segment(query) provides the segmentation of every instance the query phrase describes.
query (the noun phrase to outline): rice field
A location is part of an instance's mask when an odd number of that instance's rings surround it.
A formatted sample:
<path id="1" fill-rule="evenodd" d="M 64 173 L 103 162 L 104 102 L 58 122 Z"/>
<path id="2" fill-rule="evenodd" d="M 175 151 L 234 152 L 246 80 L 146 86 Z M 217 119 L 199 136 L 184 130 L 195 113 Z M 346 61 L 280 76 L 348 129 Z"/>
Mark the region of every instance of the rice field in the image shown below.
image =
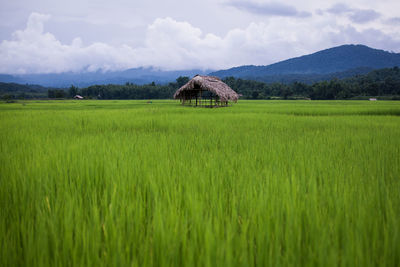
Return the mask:
<path id="1" fill-rule="evenodd" d="M 176 101 L 155 101 L 148 105 L 145 101 L 32 101 L 0 104 L 0 266 L 386 266 L 400 266 L 400 103 L 385 101 L 244 101 L 227 108 L 211 109 L 182 107 Z"/>

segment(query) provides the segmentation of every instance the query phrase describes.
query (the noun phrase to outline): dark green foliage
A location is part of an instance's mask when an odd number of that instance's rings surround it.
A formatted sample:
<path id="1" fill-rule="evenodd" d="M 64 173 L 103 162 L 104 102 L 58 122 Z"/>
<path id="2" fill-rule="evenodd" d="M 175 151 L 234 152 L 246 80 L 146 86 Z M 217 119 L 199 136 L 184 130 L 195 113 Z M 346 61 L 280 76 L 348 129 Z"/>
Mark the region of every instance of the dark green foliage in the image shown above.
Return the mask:
<path id="1" fill-rule="evenodd" d="M 176 79 L 176 82 L 165 85 L 160 85 L 153 82 L 149 84 L 143 85 L 139 85 L 127 82 L 125 85 L 117 85 L 113 84 L 103 85 L 95 85 L 80 89 L 78 93 L 83 96 L 87 98 L 110 99 L 171 99 L 176 90 L 189 81 L 189 77 L 183 77 L 181 76 Z"/>
<path id="2" fill-rule="evenodd" d="M 79 92 L 82 96 L 89 98 L 110 99 L 166 99 L 171 98 L 173 94 L 177 87 L 168 85 L 166 86 L 153 84 L 141 85 L 132 84 L 118 85 L 111 84 L 107 85 L 96 85 L 81 89 Z"/>
<path id="3" fill-rule="evenodd" d="M 325 81 L 317 82 L 311 85 L 299 82 L 295 82 L 290 84 L 274 83 L 269 84 L 257 81 L 249 80 L 244 80 L 240 78 L 228 77 L 223 80 L 233 89 L 240 94 L 245 99 L 269 99 L 272 97 L 278 97 L 282 99 L 296 99 L 300 98 L 323 99 L 346 99 L 371 96 L 385 96 L 395 100 L 400 94 L 400 70 L 398 67 L 390 68 L 373 71 L 366 75 L 359 75 L 351 78 L 339 80 L 340 79 L 333 79 L 329 81 Z"/>
<path id="4" fill-rule="evenodd" d="M 49 89 L 48 92 L 48 98 L 65 98 L 66 96 L 66 92 L 64 90 L 60 89 Z"/>
<path id="5" fill-rule="evenodd" d="M 7 98 L 58 98 L 73 97 L 78 93 L 86 98 L 105 99 L 168 99 L 172 98 L 175 91 L 189 80 L 189 77 L 179 77 L 176 81 L 167 85 L 159 85 L 154 82 L 144 85 L 139 85 L 127 82 L 123 85 L 110 84 L 106 85 L 95 85 L 80 89 L 72 84 L 68 91 L 58 88 L 50 88 L 34 85 L 24 85 L 12 83 L 0 83 L 0 97 L 7 95 Z"/>
<path id="6" fill-rule="evenodd" d="M 270 83 L 231 77 L 224 78 L 223 81 L 239 94 L 241 94 L 241 99 L 322 99 L 330 100 L 339 99 L 368 99 L 369 95 L 385 99 L 399 99 L 400 93 L 400 69 L 397 67 L 384 69 L 376 70 L 364 75 L 357 75 L 351 78 L 343 79 L 332 79 L 329 81 L 322 81 L 311 84 L 300 82 L 295 82 L 288 84 L 278 82 Z M 176 90 L 189 81 L 189 77 L 179 77 L 175 82 L 164 85 L 157 84 L 154 82 L 144 85 L 139 85 L 127 82 L 123 85 L 110 84 L 106 85 L 95 85 L 79 89 L 73 85 L 66 91 L 61 89 L 47 88 L 38 86 L 0 83 L 0 96 L 9 95 L 12 99 L 19 98 L 59 98 L 72 97 L 78 93 L 88 99 L 171 99 Z M 47 89 L 47 96 L 43 91 Z"/>
<path id="7" fill-rule="evenodd" d="M 69 97 L 73 97 L 78 94 L 78 88 L 73 85 L 71 85 L 68 91 L 68 95 Z"/>
<path id="8" fill-rule="evenodd" d="M 186 76 L 181 76 L 177 78 L 176 81 L 177 87 L 179 88 L 186 84 L 188 81 L 189 83 L 190 78 Z"/>
<path id="9" fill-rule="evenodd" d="M 47 88 L 37 85 L 32 85 L 12 83 L 4 83 L 0 82 L 0 94 L 1 98 L 18 99 L 44 98 L 47 96 Z"/>

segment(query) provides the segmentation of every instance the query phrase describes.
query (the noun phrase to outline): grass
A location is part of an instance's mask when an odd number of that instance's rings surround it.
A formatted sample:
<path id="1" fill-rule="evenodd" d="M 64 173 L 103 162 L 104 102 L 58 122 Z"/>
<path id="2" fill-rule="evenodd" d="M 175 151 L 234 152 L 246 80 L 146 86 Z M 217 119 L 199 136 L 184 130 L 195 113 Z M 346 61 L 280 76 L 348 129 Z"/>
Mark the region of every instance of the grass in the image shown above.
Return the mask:
<path id="1" fill-rule="evenodd" d="M 338 101 L 241 101 L 230 108 L 210 109 L 182 107 L 173 101 L 155 101 L 151 104 L 141 101 L 28 101 L 24 103 L 0 104 L 0 266 L 378 266 L 400 266 L 400 106 L 398 102 Z"/>

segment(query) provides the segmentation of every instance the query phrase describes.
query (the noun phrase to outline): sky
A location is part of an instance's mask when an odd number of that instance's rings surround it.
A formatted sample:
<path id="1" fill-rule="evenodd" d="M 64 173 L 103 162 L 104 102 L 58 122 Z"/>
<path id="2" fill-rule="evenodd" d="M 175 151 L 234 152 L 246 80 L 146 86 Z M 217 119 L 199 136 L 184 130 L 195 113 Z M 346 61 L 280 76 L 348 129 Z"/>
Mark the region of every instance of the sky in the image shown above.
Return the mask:
<path id="1" fill-rule="evenodd" d="M 276 1 L 264 0 L 204 0 L 200 1 L 188 0 L 183 1 L 173 0 L 24 0 L 0 0 L 0 73 L 7 74 L 51 73 L 93 71 L 111 71 L 142 67 L 151 67 L 162 70 L 182 70 L 189 69 L 218 70 L 243 65 L 266 65 L 290 58 L 312 53 L 324 49 L 345 44 L 362 44 L 375 48 L 400 53 L 400 0 L 354 0 L 350 2 L 331 0 Z"/>

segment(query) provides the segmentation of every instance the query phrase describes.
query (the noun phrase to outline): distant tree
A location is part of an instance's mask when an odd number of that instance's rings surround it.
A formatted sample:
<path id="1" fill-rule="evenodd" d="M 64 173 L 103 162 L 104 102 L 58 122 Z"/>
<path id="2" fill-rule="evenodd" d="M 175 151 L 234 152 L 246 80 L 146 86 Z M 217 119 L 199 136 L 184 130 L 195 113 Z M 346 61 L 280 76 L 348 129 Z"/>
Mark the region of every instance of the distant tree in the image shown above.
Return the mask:
<path id="1" fill-rule="evenodd" d="M 9 101 L 14 97 L 10 94 L 6 94 L 2 96 L 2 100 L 7 101 Z"/>
<path id="2" fill-rule="evenodd" d="M 65 96 L 66 95 L 64 90 L 55 90 L 55 98 L 64 98 Z"/>
<path id="3" fill-rule="evenodd" d="M 49 89 L 48 92 L 48 98 L 55 98 L 55 90 Z"/>
<path id="4" fill-rule="evenodd" d="M 65 98 L 66 94 L 66 92 L 64 90 L 60 89 L 49 89 L 48 92 L 48 98 Z"/>
<path id="5" fill-rule="evenodd" d="M 190 80 L 189 77 L 185 76 L 181 76 L 177 78 L 176 81 L 178 88 L 179 88 L 185 84 Z"/>
<path id="6" fill-rule="evenodd" d="M 356 96 L 369 95 L 400 95 L 400 68 L 392 68 L 373 71 L 366 75 L 359 75 L 344 79 L 333 79 L 309 84 L 302 82 L 294 82 L 290 84 L 279 82 L 268 83 L 257 81 L 231 77 L 224 78 L 223 81 L 235 91 L 242 95 L 240 99 L 271 99 L 271 97 L 280 97 L 288 99 L 292 96 L 316 99 L 348 99 Z M 110 84 L 106 85 L 94 85 L 84 88 L 78 90 L 80 94 L 88 98 L 117 99 L 162 99 L 171 98 L 177 89 L 189 81 L 189 77 L 180 76 L 175 82 L 171 82 L 167 85 L 158 85 L 154 82 L 146 85 L 139 85 L 127 82 L 123 85 Z M 18 91 L 23 91 L 35 89 L 31 88 L 19 89 L 20 85 L 5 84 L 4 87 L 0 82 L 0 93 L 3 87 L 7 89 L 3 92 L 12 91 L 14 95 Z M 48 90 L 48 96 L 52 98 L 58 97 L 62 97 L 63 92 L 59 92 L 55 89 Z M 74 87 L 68 91 L 69 96 L 74 92 Z"/>
<path id="7" fill-rule="evenodd" d="M 253 91 L 251 95 L 252 97 L 252 99 L 258 99 L 259 93 L 258 91 Z"/>
<path id="8" fill-rule="evenodd" d="M 78 88 L 73 85 L 71 85 L 68 91 L 68 95 L 69 97 L 73 97 L 78 94 Z"/>

